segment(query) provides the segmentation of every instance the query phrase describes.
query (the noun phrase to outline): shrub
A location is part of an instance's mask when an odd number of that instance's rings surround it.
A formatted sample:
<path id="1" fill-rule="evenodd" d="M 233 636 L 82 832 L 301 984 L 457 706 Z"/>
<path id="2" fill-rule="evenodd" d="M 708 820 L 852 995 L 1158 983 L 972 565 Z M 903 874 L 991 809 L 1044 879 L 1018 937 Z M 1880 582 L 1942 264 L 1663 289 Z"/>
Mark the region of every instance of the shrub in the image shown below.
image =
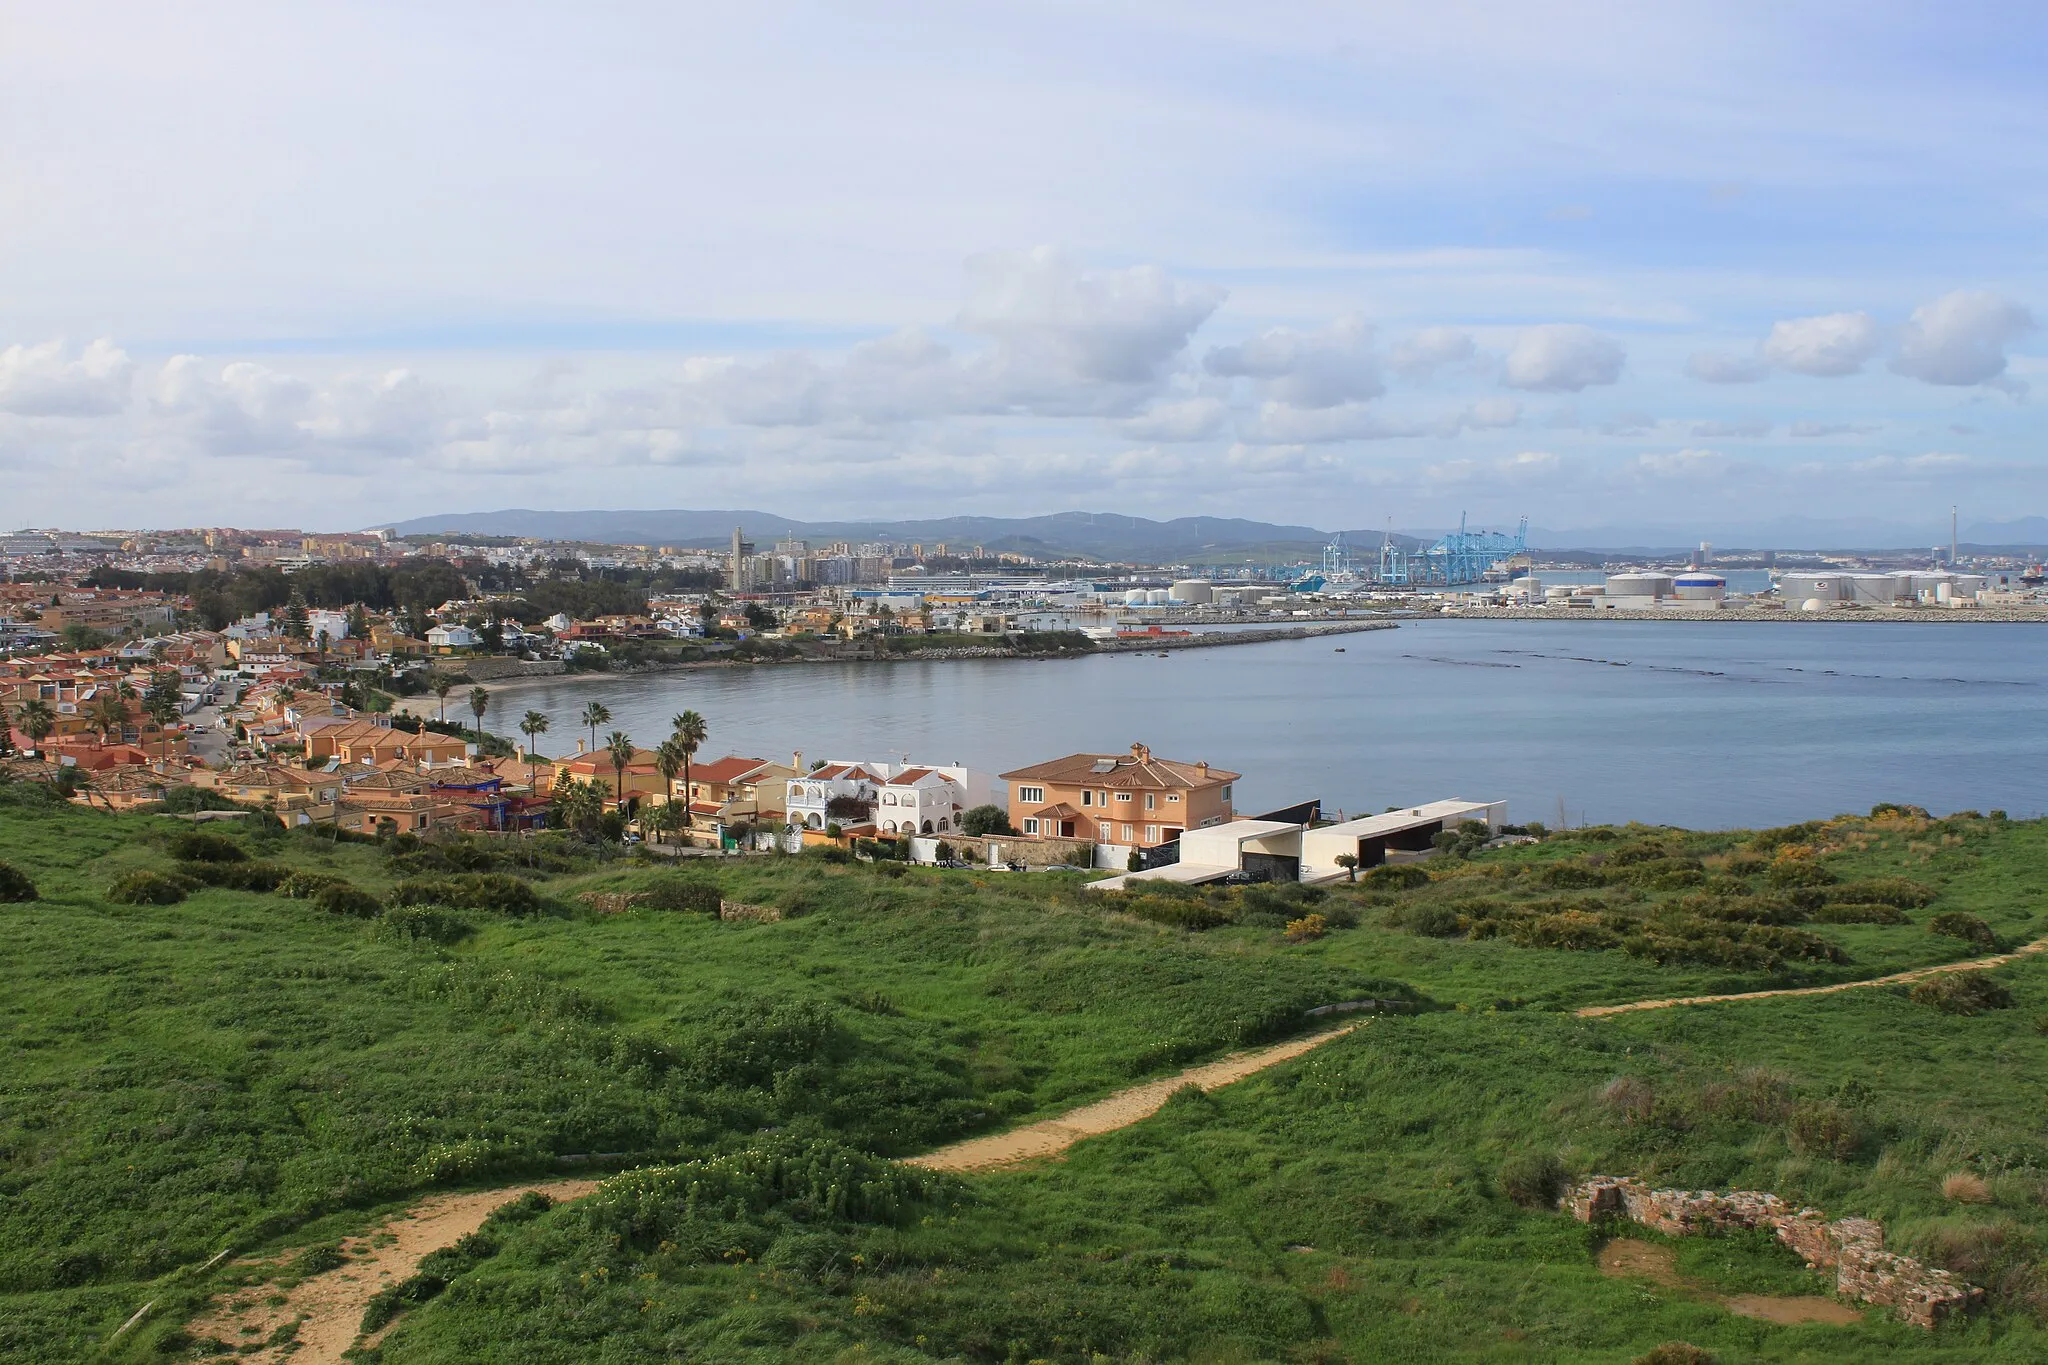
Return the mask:
<path id="1" fill-rule="evenodd" d="M 38 900 L 37 889 L 31 878 L 25 873 L 5 862 L 0 862 L 0 903 L 18 903 Z"/>
<path id="2" fill-rule="evenodd" d="M 1675 908 L 1682 913 L 1733 923 L 1785 925 L 1801 922 L 1808 913 L 1788 897 L 1780 895 L 1741 896 L 1727 899 L 1702 894 L 1680 898 Z"/>
<path id="3" fill-rule="evenodd" d="M 1536 880 L 1543 886 L 1554 889 L 1585 889 L 1605 885 L 1605 876 L 1596 869 L 1572 862 L 1555 862 L 1542 867 L 1536 875 Z"/>
<path id="4" fill-rule="evenodd" d="M 345 882 L 337 882 L 321 888 L 309 898 L 315 907 L 325 912 L 367 919 L 378 917 L 383 907 L 377 898 Z"/>
<path id="5" fill-rule="evenodd" d="M 294 872 L 277 886 L 277 893 L 289 899 L 311 899 L 329 887 L 348 885 L 343 879 L 334 875 L 303 870 Z"/>
<path id="6" fill-rule="evenodd" d="M 1814 1101 L 1795 1106 L 1787 1125 L 1787 1140 L 1794 1153 L 1842 1161 L 1850 1160 L 1863 1146 L 1868 1136 L 1861 1119 L 1852 1109 L 1833 1101 Z"/>
<path id="7" fill-rule="evenodd" d="M 2009 1008 L 2014 1004 L 2011 992 L 1982 972 L 1947 972 L 1926 978 L 1914 984 L 1909 997 L 1915 1003 L 1931 1007 L 1946 1013 L 1969 1016 L 1988 1011 Z"/>
<path id="8" fill-rule="evenodd" d="M 1287 940 L 1292 943 L 1298 943 L 1319 939 L 1328 933 L 1328 921 L 1321 913 L 1311 913 L 1303 917 L 1287 922 L 1284 933 Z"/>
<path id="9" fill-rule="evenodd" d="M 232 863 L 246 861 L 249 855 L 237 842 L 227 837 L 194 829 L 179 831 L 169 842 L 169 850 L 173 857 L 183 861 L 214 863 Z"/>
<path id="10" fill-rule="evenodd" d="M 475 926 L 458 916 L 432 906 L 400 905 L 385 909 L 379 917 L 377 926 L 378 936 L 407 941 L 422 941 L 446 946 L 462 941 L 475 933 Z"/>
<path id="11" fill-rule="evenodd" d="M 390 903 L 399 906 L 434 905 L 515 915 L 534 914 L 542 908 L 541 899 L 532 886 L 520 878 L 500 873 L 467 873 L 445 878 L 407 879 L 396 884 L 389 895 Z"/>
<path id="12" fill-rule="evenodd" d="M 1391 907 L 1386 914 L 1386 923 L 1391 927 L 1400 928 L 1421 936 L 1441 938 L 1458 937 L 1466 931 L 1458 913 L 1450 905 L 1427 903 Z"/>
<path id="13" fill-rule="evenodd" d="M 1783 888 L 1829 886 L 1837 881 L 1835 874 L 1818 863 L 1803 859 L 1779 858 L 1773 862 L 1764 874 L 1765 881 L 1772 886 Z"/>
<path id="14" fill-rule="evenodd" d="M 646 887 L 642 904 L 652 910 L 706 914 L 717 917 L 721 902 L 720 889 L 711 883 L 686 876 L 671 874 L 657 879 Z"/>
<path id="15" fill-rule="evenodd" d="M 1903 877 L 1879 877 L 1845 883 L 1830 889 L 1827 894 L 1829 902 L 1873 903 L 1889 905 L 1901 909 L 1914 909 L 1928 906 L 1936 897 L 1936 892 L 1931 888 Z"/>
<path id="16" fill-rule="evenodd" d="M 1895 905 L 1877 902 L 1863 903 L 1837 903 L 1831 902 L 1814 911 L 1812 917 L 1816 922 L 1828 924 L 1898 924 L 1908 922 L 1906 915 Z"/>
<path id="17" fill-rule="evenodd" d="M 1128 913 L 1145 920 L 1197 932 L 1217 927 L 1230 922 L 1233 917 L 1227 908 L 1207 901 L 1158 896 L 1134 896 L 1119 907 Z"/>
<path id="18" fill-rule="evenodd" d="M 1599 1090 L 1598 1097 L 1602 1105 L 1625 1122 L 1636 1123 L 1646 1122 L 1654 1112 L 1656 1095 L 1654 1088 L 1649 1081 L 1641 1077 L 1624 1075 L 1614 1078 Z"/>
<path id="19" fill-rule="evenodd" d="M 961 831 L 970 837 L 1001 836 L 1015 835 L 1015 831 L 1011 826 L 1003 809 L 993 804 L 986 804 L 969 809 L 963 813 L 960 820 Z"/>
<path id="20" fill-rule="evenodd" d="M 1389 890 L 1407 890 L 1427 885 L 1431 879 L 1427 869 L 1416 863 L 1382 865 L 1371 869 L 1359 878 L 1362 883 L 1375 888 Z"/>
<path id="21" fill-rule="evenodd" d="M 108 888 L 107 899 L 116 903 L 136 905 L 169 905 L 182 901 L 199 884 L 187 877 L 173 873 L 164 873 L 146 869 L 132 871 L 117 878 Z"/>
<path id="22" fill-rule="evenodd" d="M 1966 1171 L 1956 1171 L 1944 1178 L 1940 1189 L 1944 1197 L 1954 1202 L 1983 1204 L 1991 1202 L 1990 1190 L 1985 1181 L 1974 1173 Z"/>
<path id="23" fill-rule="evenodd" d="M 178 871 L 196 882 L 217 887 L 258 892 L 273 892 L 292 875 L 291 870 L 277 864 L 255 861 L 229 862 L 212 862 L 197 861 L 180 863 Z"/>
<path id="24" fill-rule="evenodd" d="M 1599 916 L 1578 910 L 1568 910 L 1553 914 L 1536 916 L 1516 922 L 1509 931 L 1509 937 L 1519 946 L 1582 951 L 1595 951 L 1616 947 L 1620 942 L 1620 937 L 1605 926 Z"/>
<path id="25" fill-rule="evenodd" d="M 1957 910 L 1936 914 L 1929 922 L 1930 933 L 1959 939 L 1981 948 L 1996 948 L 1996 939 L 1989 925 L 1978 917 Z"/>
<path id="26" fill-rule="evenodd" d="M 1569 1182 L 1569 1176 L 1562 1162 L 1554 1153 L 1525 1152 L 1509 1157 L 1500 1168 L 1498 1177 L 1501 1190 L 1516 1204 L 1531 1209 L 1554 1208 Z"/>
<path id="27" fill-rule="evenodd" d="M 1633 1359 L 1630 1365 L 1717 1365 L 1717 1357 L 1709 1351 L 1686 1342 L 1673 1341 L 1660 1344 L 1651 1350 Z"/>

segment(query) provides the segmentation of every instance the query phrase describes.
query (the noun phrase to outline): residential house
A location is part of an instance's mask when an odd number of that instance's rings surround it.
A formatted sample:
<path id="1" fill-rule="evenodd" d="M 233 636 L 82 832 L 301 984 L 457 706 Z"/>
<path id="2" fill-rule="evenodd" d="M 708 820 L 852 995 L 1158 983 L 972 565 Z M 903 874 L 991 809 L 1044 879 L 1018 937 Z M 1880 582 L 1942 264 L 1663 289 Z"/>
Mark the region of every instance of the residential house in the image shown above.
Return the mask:
<path id="1" fill-rule="evenodd" d="M 1219 824 L 1232 819 L 1233 784 L 1242 774 L 1211 767 L 1205 761 L 1192 763 L 1155 758 L 1145 745 L 1134 743 L 1126 754 L 1074 754 L 1002 774 L 1009 786 L 1009 817 L 1013 826 L 1026 836 L 1091 839 L 1103 843 L 1150 847 L 1176 840 L 1183 831 Z"/>
<path id="2" fill-rule="evenodd" d="M 283 763 L 249 763 L 218 770 L 198 769 L 191 772 L 192 785 L 213 790 L 229 800 L 273 810 L 286 825 L 305 824 L 330 819 L 335 815 L 343 784 L 338 774 L 314 772 Z"/>
<path id="3" fill-rule="evenodd" d="M 906 762 L 834 762 L 786 782 L 788 823 L 813 830 L 837 823 L 848 834 L 869 823 L 879 835 L 955 833 L 965 811 L 981 804 L 1000 804 L 1001 794 L 993 777 L 959 765 L 923 765 Z"/>
<path id="4" fill-rule="evenodd" d="M 474 649 L 478 643 L 478 635 L 464 625 L 437 625 L 427 630 L 425 638 L 427 646 L 434 652 L 440 654 L 449 654 L 459 650 Z"/>
<path id="5" fill-rule="evenodd" d="M 675 786 L 675 795 L 688 801 L 689 820 L 695 828 L 781 822 L 785 817 L 787 783 L 800 775 L 795 767 L 757 758 L 729 755 L 713 761 L 693 764 L 689 773 L 687 793 L 682 790 L 685 781 L 679 773 Z"/>
<path id="6" fill-rule="evenodd" d="M 822 831 L 832 824 L 843 829 L 871 826 L 878 784 L 886 778 L 860 763 L 835 762 L 823 764 L 802 776 L 785 780 L 785 812 L 788 825 L 808 831 Z"/>
<path id="7" fill-rule="evenodd" d="M 624 800 L 631 811 L 648 802 L 668 799 L 667 784 L 659 769 L 655 749 L 637 748 L 622 771 L 615 767 L 611 755 L 605 749 L 585 752 L 583 742 L 579 740 L 577 754 L 549 760 L 554 768 L 553 783 L 557 786 L 566 781 L 601 782 L 613 801 Z"/>
<path id="8" fill-rule="evenodd" d="M 466 741 L 432 732 L 405 730 L 373 720 L 312 718 L 298 727 L 305 744 L 305 759 L 310 763 L 333 758 L 345 765 L 386 765 L 396 762 L 416 767 L 464 762 L 468 754 Z"/>

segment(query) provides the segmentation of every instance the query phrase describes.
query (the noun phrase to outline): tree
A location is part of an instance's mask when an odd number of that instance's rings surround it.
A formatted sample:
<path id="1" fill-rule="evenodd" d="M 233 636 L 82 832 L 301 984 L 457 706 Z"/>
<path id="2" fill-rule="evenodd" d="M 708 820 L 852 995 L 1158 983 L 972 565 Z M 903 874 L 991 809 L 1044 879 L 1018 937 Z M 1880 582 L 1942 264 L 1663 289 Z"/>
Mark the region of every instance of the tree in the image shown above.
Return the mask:
<path id="1" fill-rule="evenodd" d="M 128 719 L 127 705 L 115 691 L 101 690 L 94 698 L 88 709 L 86 718 L 89 725 L 100 733 L 102 745 L 108 743 L 111 736 L 118 735 L 125 726 Z"/>
<path id="2" fill-rule="evenodd" d="M 1355 854 L 1346 853 L 1337 855 L 1333 860 L 1336 865 L 1346 870 L 1348 881 L 1356 882 L 1356 870 L 1359 860 Z"/>
<path id="3" fill-rule="evenodd" d="M 446 698 L 456 685 L 452 676 L 440 670 L 430 670 L 427 679 L 428 688 L 436 695 L 439 706 L 438 719 L 445 724 L 445 704 Z"/>
<path id="4" fill-rule="evenodd" d="M 48 703 L 38 698 L 32 698 L 17 709 L 16 724 L 30 739 L 32 747 L 40 750 L 43 740 L 51 734 L 55 726 L 55 713 Z"/>
<path id="5" fill-rule="evenodd" d="M 474 715 L 479 736 L 483 734 L 483 719 L 489 708 L 491 694 L 482 686 L 475 686 L 469 692 L 469 708 Z"/>
<path id="6" fill-rule="evenodd" d="M 962 833 L 975 838 L 993 835 L 1014 835 L 1015 831 L 1009 822 L 1003 808 L 993 804 L 986 804 L 969 809 L 961 815 L 959 827 Z"/>
<path id="7" fill-rule="evenodd" d="M 182 699 L 179 683 L 179 676 L 174 670 L 163 670 L 153 674 L 151 686 L 144 698 L 144 711 L 158 727 L 163 758 L 168 761 L 169 726 L 182 714 Z"/>
<path id="8" fill-rule="evenodd" d="M 683 761 L 682 766 L 686 799 L 691 785 L 691 767 L 694 755 L 708 736 L 708 724 L 702 716 L 693 710 L 686 710 L 672 718 L 672 739 L 682 754 Z"/>
<path id="9" fill-rule="evenodd" d="M 624 790 L 625 786 L 624 777 L 625 769 L 631 762 L 636 751 L 633 742 L 628 734 L 622 731 L 613 731 L 607 738 L 606 751 L 614 766 L 618 799 L 618 808 L 623 814 L 625 798 Z"/>
<path id="10" fill-rule="evenodd" d="M 547 733 L 550 724 L 549 717 L 543 713 L 530 709 L 525 712 L 518 727 L 528 740 L 527 765 L 529 769 L 529 789 L 534 786 L 535 778 L 536 754 L 533 747 L 533 742 L 538 736 Z"/>
<path id="11" fill-rule="evenodd" d="M 921 602 L 917 612 L 921 631 L 927 634 L 931 633 L 933 626 L 933 612 L 928 602 Z"/>
<path id="12" fill-rule="evenodd" d="M 553 828 L 568 831 L 586 842 L 594 842 L 599 831 L 607 791 L 601 781 L 585 783 L 571 778 L 555 784 L 548 823 Z"/>
<path id="13" fill-rule="evenodd" d="M 308 608 L 302 596 L 295 589 L 285 611 L 285 632 L 288 637 L 296 639 L 310 639 Z"/>
<path id="14" fill-rule="evenodd" d="M 590 732 L 589 750 L 594 753 L 597 747 L 596 732 L 599 727 L 610 723 L 612 716 L 608 708 L 598 701 L 591 701 L 586 705 L 581 716 L 581 721 Z"/>
<path id="15" fill-rule="evenodd" d="M 358 639 L 365 639 L 371 634 L 371 627 L 367 611 L 361 602 L 357 602 L 350 607 L 347 618 L 349 635 Z"/>
<path id="16" fill-rule="evenodd" d="M 676 833 L 682 826 L 681 807 L 671 800 L 642 813 L 641 824 L 649 833 L 657 836 Z"/>
<path id="17" fill-rule="evenodd" d="M 678 742 L 672 737 L 658 744 L 655 750 L 655 765 L 664 779 L 664 800 L 662 809 L 671 811 L 676 806 L 674 787 L 677 774 L 687 767 L 687 756 Z M 689 805 L 691 795 L 686 782 L 681 809 L 681 825 L 687 828 Z"/>

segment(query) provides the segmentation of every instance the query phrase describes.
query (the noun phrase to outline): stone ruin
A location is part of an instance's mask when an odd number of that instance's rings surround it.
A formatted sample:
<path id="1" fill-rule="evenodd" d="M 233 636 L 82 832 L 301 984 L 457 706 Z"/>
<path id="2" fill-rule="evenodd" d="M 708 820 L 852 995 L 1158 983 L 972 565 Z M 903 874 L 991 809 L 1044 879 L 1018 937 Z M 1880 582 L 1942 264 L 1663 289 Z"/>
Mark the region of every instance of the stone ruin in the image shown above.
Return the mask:
<path id="1" fill-rule="evenodd" d="M 1616 1216 L 1672 1236 L 1766 1227 L 1812 1269 L 1834 1270 L 1837 1292 L 1855 1301 L 1893 1308 L 1903 1320 L 1931 1329 L 1942 1319 L 1980 1304 L 1984 1293 L 1950 1273 L 1883 1250 L 1883 1226 L 1874 1220 L 1848 1217 L 1830 1222 L 1819 1209 L 1792 1207 L 1773 1193 L 1753 1191 L 1716 1192 L 1650 1189 L 1633 1178 L 1595 1176 L 1569 1189 L 1559 1204 L 1584 1223 L 1602 1216 Z"/>

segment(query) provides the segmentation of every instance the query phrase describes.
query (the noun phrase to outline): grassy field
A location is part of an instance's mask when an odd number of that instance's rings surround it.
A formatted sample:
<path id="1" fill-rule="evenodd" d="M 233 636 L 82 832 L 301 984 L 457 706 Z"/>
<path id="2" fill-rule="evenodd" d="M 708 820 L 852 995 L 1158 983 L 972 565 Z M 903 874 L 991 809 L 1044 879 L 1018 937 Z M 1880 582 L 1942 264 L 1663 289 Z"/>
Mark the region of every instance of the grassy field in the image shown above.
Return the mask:
<path id="1" fill-rule="evenodd" d="M 1757 836 L 1642 829 L 1574 831 L 1515 849 L 1453 851 L 1420 886 L 1380 878 L 1317 892 L 1083 893 L 1072 876 L 938 872 L 777 857 L 675 871 L 551 846 L 509 867 L 486 846 L 402 848 L 233 831 L 238 863 L 300 873 L 276 892 L 197 885 L 170 905 L 110 899 L 137 872 L 205 874 L 175 843 L 179 822 L 48 807 L 27 792 L 0 790 L 0 857 L 35 879 L 40 898 L 6 906 L 0 1107 L 0 1359 L 86 1360 L 143 1301 L 163 1305 L 116 1352 L 126 1358 L 205 1358 L 177 1326 L 217 1282 L 193 1269 L 216 1253 L 313 1245 L 429 1188 L 488 1187 L 520 1176 L 634 1167 L 595 1199 L 501 1227 L 441 1265 L 448 1291 L 401 1316 L 383 1361 L 1403 1359 L 1622 1361 L 1679 1337 L 1735 1360 L 2039 1359 L 2048 1138 L 2039 1121 L 2048 971 L 2037 958 L 1997 972 L 2013 1007 L 1956 1016 L 1893 989 L 1579 1021 L 1578 1004 L 1866 977 L 1976 955 L 2041 934 L 2048 825 L 1896 812 Z M 1894 1244 L 1964 1269 L 1993 1292 L 1988 1313 L 1932 1336 L 1871 1316 L 1858 1328 L 1780 1327 L 1736 1317 L 1698 1296 L 1599 1275 L 1587 1228 L 1506 1197 L 1502 1164 L 1537 1159 L 1682 1185 L 1751 1187 L 1887 1220 Z M 1304 1028 L 1307 1007 L 1364 996 L 1415 1002 L 1304 1059 L 1081 1148 L 1059 1165 L 968 1180 L 913 1175 L 886 1159 L 1063 1109 L 1186 1062 Z M 1733 1292 L 1815 1292 L 1816 1279 L 1773 1247 L 1727 1238 L 1678 1248 L 1686 1275 Z M 578 897 L 707 883 L 728 899 L 780 908 L 782 923 L 734 923 L 679 909 L 595 915 Z M 477 874 L 518 876 L 534 904 L 513 915 L 460 889 Z M 1945 1199 L 1944 1176 L 1977 1173 L 1989 1203 Z"/>

